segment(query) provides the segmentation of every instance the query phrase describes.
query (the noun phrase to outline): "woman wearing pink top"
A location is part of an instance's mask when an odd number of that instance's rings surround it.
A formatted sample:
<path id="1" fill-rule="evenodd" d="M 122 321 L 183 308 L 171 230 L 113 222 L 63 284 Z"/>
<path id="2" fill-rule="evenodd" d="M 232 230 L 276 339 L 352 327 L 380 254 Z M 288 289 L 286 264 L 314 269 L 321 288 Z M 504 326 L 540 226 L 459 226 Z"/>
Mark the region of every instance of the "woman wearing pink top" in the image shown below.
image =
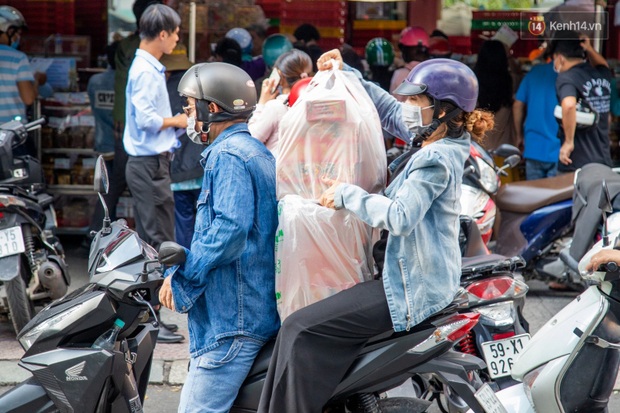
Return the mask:
<path id="1" fill-rule="evenodd" d="M 271 76 L 263 81 L 260 97 L 256 108 L 248 122 L 248 125 L 251 135 L 263 142 L 277 159 L 278 153 L 278 132 L 280 120 L 289 109 L 288 99 L 291 88 L 298 80 L 308 77 L 312 70 L 312 62 L 307 53 L 297 49 L 293 49 L 283 54 L 276 60 L 273 71 L 277 71 L 280 80 Z"/>
<path id="2" fill-rule="evenodd" d="M 421 62 L 429 58 L 429 37 L 422 27 L 415 26 L 406 28 L 401 32 L 398 47 L 402 54 L 402 58 L 406 65 L 394 71 L 390 84 L 389 92 L 394 95 L 397 100 L 404 101 L 405 97 L 392 93 L 405 79 L 414 67 Z"/>

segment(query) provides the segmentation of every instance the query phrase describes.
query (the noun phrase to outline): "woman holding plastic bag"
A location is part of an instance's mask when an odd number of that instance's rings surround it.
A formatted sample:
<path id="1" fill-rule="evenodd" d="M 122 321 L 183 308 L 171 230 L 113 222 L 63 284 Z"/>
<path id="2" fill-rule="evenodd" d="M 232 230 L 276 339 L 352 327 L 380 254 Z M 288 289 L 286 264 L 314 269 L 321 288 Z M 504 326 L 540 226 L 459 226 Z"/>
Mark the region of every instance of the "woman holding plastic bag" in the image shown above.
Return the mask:
<path id="1" fill-rule="evenodd" d="M 366 223 L 389 231 L 382 280 L 367 281 L 295 312 L 284 321 L 278 336 L 262 395 L 259 412 L 298 412 L 319 413 L 368 338 L 392 329 L 397 332 L 406 331 L 449 304 L 453 299 L 459 285 L 461 259 L 458 241 L 460 189 L 464 163 L 469 154 L 470 135 L 480 136 L 493 127 L 492 114 L 474 110 L 478 95 L 478 82 L 473 72 L 463 63 L 447 59 L 433 59 L 417 65 L 395 92 L 408 98 L 401 104 L 386 92 L 375 94 L 372 88 L 369 94 L 377 106 L 383 125 L 388 121 L 393 126 L 409 129 L 424 146 L 408 160 L 402 173 L 395 178 L 386 190 L 385 195 L 371 194 L 354 185 L 333 182 L 320 198 L 320 204 L 330 208 L 344 208 L 354 213 Z M 334 64 L 343 65 L 339 51 L 333 50 L 321 56 L 318 62 L 319 70 L 330 70 Z"/>

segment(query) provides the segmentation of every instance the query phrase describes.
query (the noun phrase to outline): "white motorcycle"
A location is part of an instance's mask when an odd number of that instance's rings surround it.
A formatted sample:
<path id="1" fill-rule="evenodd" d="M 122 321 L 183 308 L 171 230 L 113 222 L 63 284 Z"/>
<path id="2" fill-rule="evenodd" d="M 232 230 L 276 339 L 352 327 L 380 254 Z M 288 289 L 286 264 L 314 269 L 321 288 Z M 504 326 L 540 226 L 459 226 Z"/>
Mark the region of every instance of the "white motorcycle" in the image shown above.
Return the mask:
<path id="1" fill-rule="evenodd" d="M 476 397 L 487 412 L 525 413 L 606 412 L 620 364 L 620 268 L 613 262 L 601 266 L 591 273 L 587 273 L 585 269 L 592 256 L 602 249 L 620 249 L 620 232 L 613 238 L 606 233 L 606 215 L 612 211 L 607 188 L 603 180 L 603 190 L 599 206 L 603 213 L 603 237 L 578 263 L 567 254 L 562 254 L 562 259 L 592 285 L 543 326 L 521 351 L 512 368 L 512 377 L 521 382 L 494 394 L 486 385 L 477 390 Z"/>

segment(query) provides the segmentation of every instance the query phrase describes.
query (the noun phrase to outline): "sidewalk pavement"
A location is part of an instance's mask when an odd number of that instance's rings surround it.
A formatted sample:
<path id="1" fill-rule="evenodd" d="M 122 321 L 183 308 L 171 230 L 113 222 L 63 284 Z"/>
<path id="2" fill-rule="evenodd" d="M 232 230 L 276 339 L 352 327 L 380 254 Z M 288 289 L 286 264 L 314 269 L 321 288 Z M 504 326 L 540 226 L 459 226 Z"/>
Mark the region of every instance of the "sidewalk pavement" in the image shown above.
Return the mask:
<path id="1" fill-rule="evenodd" d="M 187 322 L 185 315 L 171 312 L 163 307 L 161 313 L 163 319 L 168 323 L 176 323 L 179 327 L 179 333 L 184 335 L 186 339 L 183 343 L 169 344 L 157 344 L 154 355 L 149 383 L 154 384 L 162 384 L 176 386 L 184 384 L 187 373 L 189 359 Z M 537 281 L 529 281 L 530 290 L 527 297 L 523 315 L 530 324 L 530 332 L 535 333 L 564 306 L 574 299 L 577 293 L 553 292 L 549 291 L 545 284 Z M 16 339 L 11 326 L 5 319 L 0 324 L 0 386 L 14 385 L 28 378 L 30 374 L 25 370 L 18 366 L 19 358 L 23 355 L 23 351 Z M 620 391 L 620 380 L 617 379 L 614 387 L 615 391 Z"/>

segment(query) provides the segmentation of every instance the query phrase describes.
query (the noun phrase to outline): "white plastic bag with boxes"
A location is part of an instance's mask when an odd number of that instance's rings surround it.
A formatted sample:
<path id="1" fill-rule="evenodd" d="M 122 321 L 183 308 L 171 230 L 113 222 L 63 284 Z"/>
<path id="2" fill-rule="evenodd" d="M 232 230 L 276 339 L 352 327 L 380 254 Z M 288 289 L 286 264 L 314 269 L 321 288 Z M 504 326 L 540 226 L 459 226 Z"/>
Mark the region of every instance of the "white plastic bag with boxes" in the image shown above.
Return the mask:
<path id="1" fill-rule="evenodd" d="M 279 128 L 279 154 L 276 164 L 277 194 L 279 201 L 279 224 L 276 240 L 276 287 L 279 313 L 282 320 L 295 311 L 350 287 L 357 283 L 371 279 L 373 274 L 372 247 L 378 233 L 346 209 L 337 211 L 320 206 L 317 201 L 333 180 L 357 185 L 371 193 L 381 192 L 386 186 L 386 157 L 380 121 L 375 106 L 354 74 L 338 70 L 318 72 L 301 96 L 282 119 Z"/>

